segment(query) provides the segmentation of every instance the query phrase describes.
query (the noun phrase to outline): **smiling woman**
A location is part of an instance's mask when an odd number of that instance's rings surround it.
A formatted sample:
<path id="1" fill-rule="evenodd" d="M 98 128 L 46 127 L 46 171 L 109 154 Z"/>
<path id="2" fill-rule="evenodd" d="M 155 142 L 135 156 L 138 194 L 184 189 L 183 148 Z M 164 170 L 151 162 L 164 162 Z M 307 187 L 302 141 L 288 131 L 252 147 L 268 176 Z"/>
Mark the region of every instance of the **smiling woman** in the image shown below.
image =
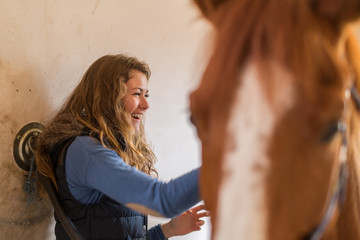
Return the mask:
<path id="1" fill-rule="evenodd" d="M 199 201 L 198 186 L 199 168 L 168 182 L 162 182 L 150 175 L 157 175 L 154 165 L 156 159 L 144 136 L 143 116 L 149 107 L 147 100 L 150 71 L 147 64 L 133 57 L 120 54 L 103 56 L 94 62 L 85 73 L 82 79 L 58 113 L 50 122 L 39 137 L 36 149 L 37 166 L 40 173 L 51 178 L 58 190 L 59 199 L 65 213 L 73 222 L 83 236 L 87 239 L 163 239 L 178 235 L 183 235 L 200 229 L 204 222 L 200 219 L 208 215 L 203 205 L 187 210 Z M 146 214 L 169 217 L 177 216 L 168 223 L 156 226 L 148 230 Z M 68 239 L 67 234 L 59 221 L 55 225 L 55 232 L 57 239 Z"/>

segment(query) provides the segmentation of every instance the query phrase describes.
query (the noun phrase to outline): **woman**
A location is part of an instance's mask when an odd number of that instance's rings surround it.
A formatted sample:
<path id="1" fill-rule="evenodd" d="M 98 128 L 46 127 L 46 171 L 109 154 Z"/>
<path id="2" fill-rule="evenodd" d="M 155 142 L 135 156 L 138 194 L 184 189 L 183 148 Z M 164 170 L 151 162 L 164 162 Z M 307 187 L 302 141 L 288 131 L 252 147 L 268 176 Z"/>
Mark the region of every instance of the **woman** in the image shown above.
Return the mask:
<path id="1" fill-rule="evenodd" d="M 154 165 L 156 159 L 144 136 L 143 117 L 149 106 L 147 100 L 150 71 L 146 63 L 125 55 L 108 55 L 100 58 L 91 65 L 78 85 L 38 139 L 36 153 L 37 167 L 40 173 L 51 178 L 58 189 L 60 201 L 67 215 L 86 239 L 164 239 L 172 236 L 185 234 L 199 229 L 204 223 L 200 218 L 207 216 L 208 212 L 198 212 L 205 207 L 199 206 L 178 215 L 199 201 L 198 179 L 199 168 L 169 182 L 161 182 L 154 178 L 157 174 Z M 147 231 L 147 218 L 140 213 L 168 217 L 177 216 L 168 223 L 155 226 Z M 57 239 L 69 239 L 58 220 L 54 229 Z"/>

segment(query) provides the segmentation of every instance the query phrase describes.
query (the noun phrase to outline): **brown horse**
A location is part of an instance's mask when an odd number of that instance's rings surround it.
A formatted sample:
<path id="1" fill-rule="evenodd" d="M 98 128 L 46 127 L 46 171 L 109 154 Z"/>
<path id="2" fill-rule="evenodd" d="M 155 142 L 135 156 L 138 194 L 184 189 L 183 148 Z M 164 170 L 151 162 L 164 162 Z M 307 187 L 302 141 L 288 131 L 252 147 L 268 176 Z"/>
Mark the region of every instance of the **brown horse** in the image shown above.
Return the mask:
<path id="1" fill-rule="evenodd" d="M 201 189 L 204 200 L 212 214 L 212 238 L 218 240 L 226 239 L 269 240 L 326 239 L 360 240 L 360 116 L 357 106 L 360 87 L 360 57 L 351 24 L 360 17 L 360 0 L 195 0 L 205 17 L 211 21 L 216 31 L 214 50 L 199 86 L 191 95 L 190 102 L 192 117 L 202 144 L 203 166 L 201 176 Z"/>

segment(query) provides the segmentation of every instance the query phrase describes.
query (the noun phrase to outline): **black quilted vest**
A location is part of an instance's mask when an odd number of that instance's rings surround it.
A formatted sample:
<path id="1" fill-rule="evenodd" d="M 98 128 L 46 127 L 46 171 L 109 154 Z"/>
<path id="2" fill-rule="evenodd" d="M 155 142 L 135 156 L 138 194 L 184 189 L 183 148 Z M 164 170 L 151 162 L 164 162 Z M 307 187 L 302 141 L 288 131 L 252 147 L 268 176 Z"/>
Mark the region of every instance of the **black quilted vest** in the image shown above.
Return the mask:
<path id="1" fill-rule="evenodd" d="M 137 212 L 132 210 L 104 195 L 100 201 L 94 204 L 83 204 L 75 199 L 68 188 L 65 171 L 64 160 L 58 162 L 60 155 L 65 156 L 67 148 L 74 139 L 73 138 L 56 145 L 50 155 L 56 169 L 55 174 L 57 179 L 59 200 L 62 207 L 65 213 L 71 220 L 85 239 L 100 240 L 111 240 L 115 239 L 122 240 L 147 240 L 147 217 Z M 55 213 L 56 226 L 55 224 L 55 234 L 57 240 L 70 240 Z"/>

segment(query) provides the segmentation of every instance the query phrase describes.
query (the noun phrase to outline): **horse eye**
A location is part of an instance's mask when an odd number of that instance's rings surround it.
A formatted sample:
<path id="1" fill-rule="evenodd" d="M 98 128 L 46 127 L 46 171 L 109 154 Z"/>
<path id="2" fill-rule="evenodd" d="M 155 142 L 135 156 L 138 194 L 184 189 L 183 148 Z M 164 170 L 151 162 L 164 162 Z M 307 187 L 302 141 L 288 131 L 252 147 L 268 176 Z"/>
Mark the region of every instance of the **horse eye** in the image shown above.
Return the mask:
<path id="1" fill-rule="evenodd" d="M 340 131 L 342 131 L 340 122 L 335 122 L 330 125 L 330 126 L 322 136 L 321 138 L 321 142 L 326 143 L 332 140 L 336 134 Z"/>

